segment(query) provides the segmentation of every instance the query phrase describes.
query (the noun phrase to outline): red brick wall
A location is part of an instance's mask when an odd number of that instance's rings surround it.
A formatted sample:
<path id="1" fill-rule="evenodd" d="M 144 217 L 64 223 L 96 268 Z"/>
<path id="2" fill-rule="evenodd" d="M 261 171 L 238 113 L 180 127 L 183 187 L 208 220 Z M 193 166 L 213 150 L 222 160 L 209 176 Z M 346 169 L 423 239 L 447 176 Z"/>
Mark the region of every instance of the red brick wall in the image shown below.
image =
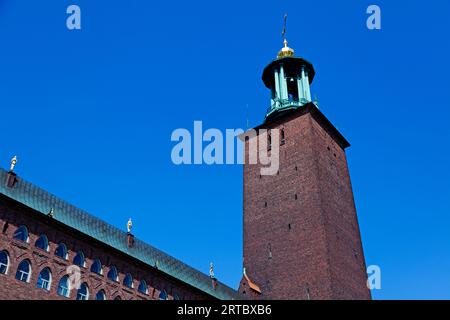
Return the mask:
<path id="1" fill-rule="evenodd" d="M 364 259 L 346 159 L 344 151 L 313 117 L 310 112 L 293 118 L 286 118 L 281 122 L 269 124 L 270 128 L 285 129 L 285 144 L 280 146 L 280 170 L 276 176 L 260 176 L 260 165 L 244 164 L 244 265 L 251 280 L 261 287 L 262 292 L 261 299 L 366 299 L 371 297 L 365 282 L 366 276 Z"/>
<path id="2" fill-rule="evenodd" d="M 171 300 L 175 294 L 182 299 L 206 299 L 210 297 L 197 289 L 144 265 L 129 257 L 99 243 L 95 243 L 63 226 L 46 221 L 31 210 L 1 196 L 0 201 L 0 251 L 5 250 L 9 253 L 10 262 L 7 274 L 0 274 L 0 282 L 2 286 L 0 293 L 0 299 L 76 299 L 76 290 L 72 289 L 69 298 L 62 297 L 57 294 L 57 288 L 60 278 L 67 274 L 66 270 L 79 250 L 84 253 L 86 260 L 86 268 L 81 268 L 81 282 L 87 282 L 89 289 L 89 299 L 95 299 L 95 295 L 101 288 L 105 291 L 107 300 L 119 296 L 124 300 L 141 300 L 158 299 L 161 290 L 165 290 Z M 30 259 L 32 267 L 31 282 L 25 283 L 15 279 L 16 270 L 20 262 L 25 259 Z M 49 267 L 52 273 L 51 291 L 46 291 L 36 287 L 39 273 L 44 267 Z M 24 225 L 28 228 L 30 240 L 28 244 L 13 239 L 13 234 L 19 225 Z M 49 253 L 34 246 L 35 242 L 41 234 L 45 234 L 49 240 Z M 66 243 L 68 251 L 68 261 L 54 255 L 55 249 L 60 242 Z M 94 259 L 100 259 L 103 266 L 103 275 L 99 275 L 89 271 Z M 118 283 L 106 278 L 111 264 L 117 268 L 119 276 Z M 126 273 L 130 273 L 133 278 L 134 289 L 130 289 L 122 285 Z M 137 289 L 141 279 L 146 280 L 148 287 L 148 294 L 139 293 Z M 1 233 L 7 221 L 9 225 L 5 233 Z"/>

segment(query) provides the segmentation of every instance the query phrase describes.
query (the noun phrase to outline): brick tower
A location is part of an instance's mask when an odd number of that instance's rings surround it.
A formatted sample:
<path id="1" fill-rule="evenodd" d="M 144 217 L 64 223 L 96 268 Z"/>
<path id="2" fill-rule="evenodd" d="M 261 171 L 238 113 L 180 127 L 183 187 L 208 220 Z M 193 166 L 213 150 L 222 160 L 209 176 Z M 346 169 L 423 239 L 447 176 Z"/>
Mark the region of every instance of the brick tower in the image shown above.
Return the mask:
<path id="1" fill-rule="evenodd" d="M 258 132 L 262 129 L 278 129 L 280 140 L 276 141 L 267 136 L 269 153 L 275 151 L 274 144 L 279 144 L 279 171 L 273 175 L 261 175 L 261 164 L 244 164 L 244 263 L 244 276 L 241 281 L 239 291 L 256 299 L 372 299 L 366 283 L 367 277 L 364 257 L 345 151 L 349 143 L 320 111 L 317 102 L 311 102 L 310 87 L 315 74 L 313 66 L 308 61 L 294 56 L 294 50 L 288 47 L 285 39 L 284 47 L 277 56 L 264 70 L 262 78 L 266 87 L 271 90 L 271 105 L 262 124 L 254 129 Z M 248 159 L 249 142 L 256 137 L 245 138 L 246 159 Z"/>

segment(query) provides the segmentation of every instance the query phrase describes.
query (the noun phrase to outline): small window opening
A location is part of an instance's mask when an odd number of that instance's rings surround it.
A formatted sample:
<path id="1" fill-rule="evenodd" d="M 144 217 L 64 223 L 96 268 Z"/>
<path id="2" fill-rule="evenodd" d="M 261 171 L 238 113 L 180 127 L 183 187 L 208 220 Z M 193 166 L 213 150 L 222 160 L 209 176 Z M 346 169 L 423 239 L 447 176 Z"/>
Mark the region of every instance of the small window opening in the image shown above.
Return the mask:
<path id="1" fill-rule="evenodd" d="M 6 233 L 9 227 L 9 223 L 7 222 L 6 222 L 3 227 L 2 232 L 4 235 Z"/>

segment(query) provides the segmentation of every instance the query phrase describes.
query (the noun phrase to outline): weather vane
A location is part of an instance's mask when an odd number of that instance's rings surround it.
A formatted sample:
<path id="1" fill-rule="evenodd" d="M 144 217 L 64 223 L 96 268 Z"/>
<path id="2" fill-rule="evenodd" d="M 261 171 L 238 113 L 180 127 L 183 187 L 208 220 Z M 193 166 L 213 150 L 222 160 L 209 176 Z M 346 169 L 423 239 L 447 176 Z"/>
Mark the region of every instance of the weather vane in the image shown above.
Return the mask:
<path id="1" fill-rule="evenodd" d="M 284 21 L 283 25 L 282 36 L 283 40 L 286 40 L 286 30 L 287 18 L 287 14 L 284 14 Z"/>

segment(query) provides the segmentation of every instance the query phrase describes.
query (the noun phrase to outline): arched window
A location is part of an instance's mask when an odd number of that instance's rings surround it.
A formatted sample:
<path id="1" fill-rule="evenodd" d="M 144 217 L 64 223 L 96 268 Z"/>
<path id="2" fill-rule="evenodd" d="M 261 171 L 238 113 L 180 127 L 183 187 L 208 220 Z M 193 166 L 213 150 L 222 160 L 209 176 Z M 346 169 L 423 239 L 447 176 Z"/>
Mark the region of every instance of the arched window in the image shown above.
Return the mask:
<path id="1" fill-rule="evenodd" d="M 6 274 L 8 270 L 9 264 L 9 257 L 7 252 L 5 251 L 0 251 L 0 274 Z"/>
<path id="2" fill-rule="evenodd" d="M 48 291 L 50 290 L 51 282 L 52 278 L 50 269 L 48 268 L 44 268 L 40 273 L 38 278 L 37 285 L 38 288 L 41 288 Z"/>
<path id="3" fill-rule="evenodd" d="M 95 260 L 92 265 L 90 271 L 101 275 L 103 273 L 102 269 L 102 265 L 99 259 L 95 259 Z"/>
<path id="4" fill-rule="evenodd" d="M 35 243 L 35 247 L 39 248 L 45 251 L 47 251 L 49 250 L 48 239 L 45 235 L 41 235 L 37 240 Z"/>
<path id="5" fill-rule="evenodd" d="M 24 226 L 19 226 L 15 232 L 13 236 L 14 239 L 28 243 L 29 239 L 28 232 L 27 228 Z"/>
<path id="6" fill-rule="evenodd" d="M 281 144 L 283 145 L 285 142 L 285 133 L 284 129 L 281 129 Z"/>
<path id="7" fill-rule="evenodd" d="M 76 300 L 88 300 L 89 296 L 89 291 L 88 287 L 86 283 L 82 283 L 80 287 L 77 292 L 77 295 Z"/>
<path id="8" fill-rule="evenodd" d="M 106 296 L 104 290 L 100 290 L 96 295 L 96 300 L 106 300 Z"/>
<path id="9" fill-rule="evenodd" d="M 124 279 L 123 283 L 126 287 L 133 288 L 133 281 L 132 276 L 128 273 L 127 273 Z"/>
<path id="10" fill-rule="evenodd" d="M 57 290 L 57 294 L 64 297 L 69 297 L 70 293 L 70 287 L 69 278 L 66 274 L 66 276 L 64 276 L 60 279 Z"/>
<path id="11" fill-rule="evenodd" d="M 159 300 L 167 300 L 168 296 L 166 291 L 164 290 L 163 289 L 160 293 L 159 298 Z"/>
<path id="12" fill-rule="evenodd" d="M 83 252 L 79 251 L 75 257 L 74 258 L 73 263 L 78 266 L 83 267 L 85 266 L 85 258 Z"/>
<path id="13" fill-rule="evenodd" d="M 117 296 L 113 299 L 116 300 L 121 300 L 123 299 L 119 296 Z"/>
<path id="14" fill-rule="evenodd" d="M 62 258 L 62 259 L 67 260 L 68 258 L 67 248 L 65 244 L 64 243 L 60 243 L 56 249 L 55 251 L 55 255 Z"/>
<path id="15" fill-rule="evenodd" d="M 108 279 L 109 279 L 116 282 L 118 281 L 118 274 L 117 270 L 115 266 L 111 266 L 109 271 L 107 275 Z"/>
<path id="16" fill-rule="evenodd" d="M 145 280 L 141 280 L 139 284 L 138 290 L 139 292 L 144 294 L 148 294 L 148 289 L 147 284 Z"/>
<path id="17" fill-rule="evenodd" d="M 29 282 L 31 274 L 31 266 L 29 261 L 27 260 L 23 260 L 19 265 L 16 274 L 16 279 L 20 281 L 27 282 Z"/>

